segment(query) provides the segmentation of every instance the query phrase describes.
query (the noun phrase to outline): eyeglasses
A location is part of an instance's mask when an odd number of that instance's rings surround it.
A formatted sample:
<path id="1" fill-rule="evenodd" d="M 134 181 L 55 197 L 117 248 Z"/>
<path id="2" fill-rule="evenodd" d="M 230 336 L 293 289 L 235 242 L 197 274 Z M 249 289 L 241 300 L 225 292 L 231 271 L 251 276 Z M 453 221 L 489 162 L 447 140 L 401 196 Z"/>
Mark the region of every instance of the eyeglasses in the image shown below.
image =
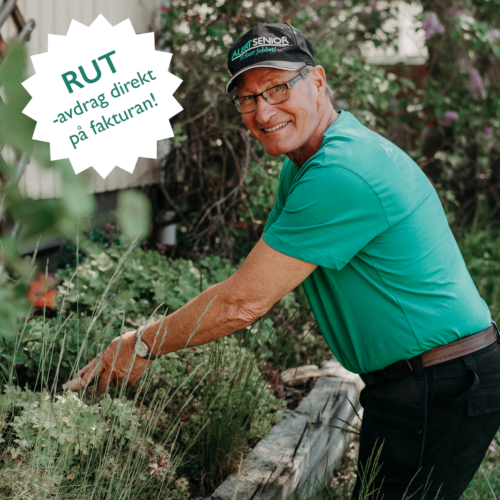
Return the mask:
<path id="1" fill-rule="evenodd" d="M 266 90 L 259 94 L 255 95 L 241 96 L 242 97 L 236 96 L 231 101 L 239 112 L 243 114 L 254 112 L 257 108 L 257 97 L 262 96 L 268 104 L 275 105 L 287 101 L 290 97 L 289 89 L 303 77 L 300 74 L 288 82 L 278 85 Z"/>

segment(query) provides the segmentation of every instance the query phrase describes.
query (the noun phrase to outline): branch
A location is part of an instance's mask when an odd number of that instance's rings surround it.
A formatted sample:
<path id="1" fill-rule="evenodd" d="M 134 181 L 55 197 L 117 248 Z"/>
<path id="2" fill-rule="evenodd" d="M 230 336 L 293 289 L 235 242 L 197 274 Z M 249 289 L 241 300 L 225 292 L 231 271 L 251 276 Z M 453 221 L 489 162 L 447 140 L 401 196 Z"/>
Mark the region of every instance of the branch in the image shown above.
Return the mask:
<path id="1" fill-rule="evenodd" d="M 174 209 L 177 214 L 183 221 L 186 224 L 190 231 L 192 230 L 192 226 L 180 210 L 171 197 L 163 184 L 160 184 L 160 188 L 165 197 Z"/>

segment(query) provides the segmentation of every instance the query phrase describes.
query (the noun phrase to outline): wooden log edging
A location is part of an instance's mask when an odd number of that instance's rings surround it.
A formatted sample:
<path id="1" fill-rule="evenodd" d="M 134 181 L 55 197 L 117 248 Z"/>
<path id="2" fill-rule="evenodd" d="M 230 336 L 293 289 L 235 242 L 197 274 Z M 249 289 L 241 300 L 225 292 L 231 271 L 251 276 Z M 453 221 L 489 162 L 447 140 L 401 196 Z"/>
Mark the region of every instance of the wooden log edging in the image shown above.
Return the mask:
<path id="1" fill-rule="evenodd" d="M 284 417 L 256 446 L 250 455 L 244 460 L 240 471 L 227 479 L 212 495 L 212 500 L 285 500 L 295 489 L 305 493 L 316 489 L 318 482 L 324 475 L 327 468 L 329 473 L 333 471 L 342 457 L 347 446 L 346 432 L 330 426 L 344 427 L 344 422 L 352 422 L 356 417 L 356 412 L 352 405 L 359 408 L 359 393 L 363 386 L 361 379 L 343 368 L 336 360 L 332 359 L 321 368 L 327 375 L 318 379 L 312 391 L 302 401 L 296 410 L 287 410 Z"/>

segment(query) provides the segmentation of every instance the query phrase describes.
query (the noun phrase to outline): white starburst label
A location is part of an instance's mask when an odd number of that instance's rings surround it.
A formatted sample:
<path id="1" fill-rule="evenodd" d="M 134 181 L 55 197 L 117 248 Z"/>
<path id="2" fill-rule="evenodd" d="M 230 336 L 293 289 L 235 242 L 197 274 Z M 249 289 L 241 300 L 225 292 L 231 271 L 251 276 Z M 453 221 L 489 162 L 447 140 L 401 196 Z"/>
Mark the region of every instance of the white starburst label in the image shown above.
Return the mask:
<path id="1" fill-rule="evenodd" d="M 117 166 L 132 173 L 139 157 L 156 158 L 157 141 L 174 136 L 169 119 L 183 109 L 172 95 L 182 81 L 168 71 L 172 54 L 155 50 L 154 33 L 136 34 L 129 19 L 113 27 L 101 14 L 89 27 L 73 20 L 66 36 L 48 35 L 48 52 L 31 57 L 36 74 L 22 83 L 32 97 L 23 112 L 38 122 L 32 139 L 50 142 L 51 160 L 69 158 L 76 174 L 92 166 L 104 179 Z"/>

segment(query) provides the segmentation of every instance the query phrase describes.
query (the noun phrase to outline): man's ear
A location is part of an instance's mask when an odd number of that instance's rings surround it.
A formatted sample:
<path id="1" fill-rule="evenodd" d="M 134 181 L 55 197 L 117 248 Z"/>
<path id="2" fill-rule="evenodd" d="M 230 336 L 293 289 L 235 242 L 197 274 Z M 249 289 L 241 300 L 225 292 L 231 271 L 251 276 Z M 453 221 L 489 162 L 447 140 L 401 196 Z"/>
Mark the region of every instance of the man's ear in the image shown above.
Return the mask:
<path id="1" fill-rule="evenodd" d="M 323 101 L 326 93 L 326 74 L 323 67 L 321 65 L 317 65 L 311 71 L 308 78 L 311 78 L 317 93 L 318 104 Z"/>

